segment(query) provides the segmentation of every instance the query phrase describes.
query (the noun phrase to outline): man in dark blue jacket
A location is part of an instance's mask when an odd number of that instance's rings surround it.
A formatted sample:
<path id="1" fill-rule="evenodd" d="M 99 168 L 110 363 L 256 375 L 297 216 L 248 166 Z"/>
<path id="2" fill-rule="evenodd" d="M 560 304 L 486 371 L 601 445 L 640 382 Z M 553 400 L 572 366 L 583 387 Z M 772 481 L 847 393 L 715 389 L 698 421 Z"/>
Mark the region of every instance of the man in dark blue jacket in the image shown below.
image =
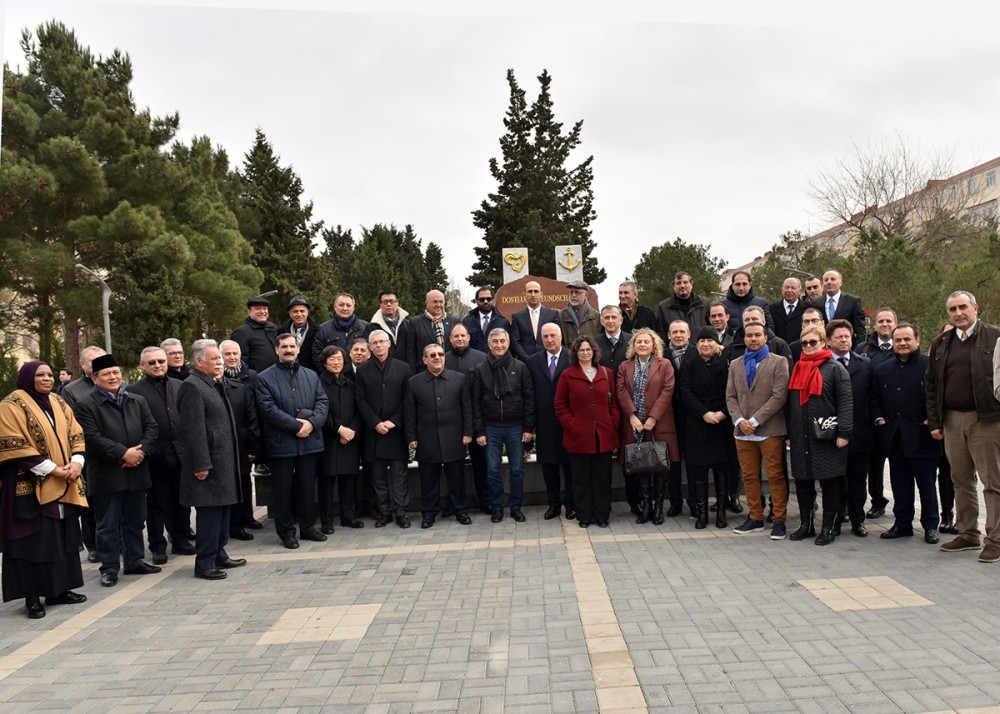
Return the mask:
<path id="1" fill-rule="evenodd" d="M 475 298 L 476 305 L 462 321 L 470 334 L 470 347 L 484 353 L 488 352 L 487 336 L 493 329 L 502 328 L 510 332 L 512 323 L 495 307 L 492 287 L 481 287 L 476 291 Z"/>
<path id="2" fill-rule="evenodd" d="M 326 537 L 315 529 L 315 481 L 324 446 L 321 429 L 328 415 L 328 399 L 316 373 L 300 366 L 297 360 L 299 347 L 293 335 L 285 333 L 278 336 L 276 348 L 278 363 L 260 372 L 257 379 L 256 394 L 259 417 L 264 429 L 264 453 L 271 471 L 273 490 L 276 532 L 286 548 L 299 548 L 292 512 L 293 497 L 300 538 L 315 541 L 325 541 Z"/>
<path id="3" fill-rule="evenodd" d="M 921 524 L 924 529 L 924 541 L 930 544 L 938 543 L 939 510 L 935 485 L 936 467 L 943 450 L 940 442 L 932 438 L 927 422 L 925 380 L 929 359 L 920 353 L 917 327 L 902 322 L 892 332 L 895 358 L 882 363 L 875 371 L 875 387 L 876 400 L 873 417 L 888 456 L 890 467 L 890 481 L 894 497 L 894 524 L 880 538 L 893 539 L 913 536 L 914 481 L 919 492 L 921 504 Z"/>

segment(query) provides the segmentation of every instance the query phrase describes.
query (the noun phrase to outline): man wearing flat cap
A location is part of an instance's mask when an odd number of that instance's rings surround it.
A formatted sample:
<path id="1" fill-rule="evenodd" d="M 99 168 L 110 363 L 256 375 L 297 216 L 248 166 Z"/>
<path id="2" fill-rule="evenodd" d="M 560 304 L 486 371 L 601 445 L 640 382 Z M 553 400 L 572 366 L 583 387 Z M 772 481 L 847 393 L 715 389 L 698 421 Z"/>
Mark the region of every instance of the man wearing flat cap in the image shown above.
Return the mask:
<path id="1" fill-rule="evenodd" d="M 243 358 L 251 369 L 259 373 L 277 362 L 276 348 L 278 331 L 276 325 L 268 320 L 270 302 L 261 296 L 249 298 L 246 303 L 248 315 L 243 324 L 235 329 L 229 338 L 240 345 Z"/>
<path id="2" fill-rule="evenodd" d="M 158 431 L 157 423 L 145 399 L 137 394 L 130 394 L 123 385 L 122 371 L 114 355 L 106 354 L 93 359 L 91 376 L 95 390 L 79 402 L 75 414 L 85 434 L 88 480 L 88 497 L 97 520 L 96 547 L 100 561 L 101 585 L 108 587 L 117 585 L 121 559 L 124 555 L 124 573 L 137 575 L 160 572 L 161 568 L 144 562 L 143 528 L 147 515 L 146 492 L 151 486 L 148 458 L 155 454 Z"/>
<path id="3" fill-rule="evenodd" d="M 278 333 L 288 333 L 294 336 L 299 347 L 299 365 L 317 372 L 323 371 L 313 362 L 313 344 L 318 326 L 311 316 L 311 306 L 302 295 L 295 295 L 290 301 L 287 308 L 289 318 L 281 327 Z"/>
<path id="4" fill-rule="evenodd" d="M 560 311 L 559 320 L 563 335 L 563 345 L 571 345 L 578 336 L 585 335 L 596 338 L 601 330 L 601 325 L 598 312 L 591 307 L 587 299 L 589 289 L 589 285 L 580 278 L 566 283 L 569 301 L 567 306 Z"/>

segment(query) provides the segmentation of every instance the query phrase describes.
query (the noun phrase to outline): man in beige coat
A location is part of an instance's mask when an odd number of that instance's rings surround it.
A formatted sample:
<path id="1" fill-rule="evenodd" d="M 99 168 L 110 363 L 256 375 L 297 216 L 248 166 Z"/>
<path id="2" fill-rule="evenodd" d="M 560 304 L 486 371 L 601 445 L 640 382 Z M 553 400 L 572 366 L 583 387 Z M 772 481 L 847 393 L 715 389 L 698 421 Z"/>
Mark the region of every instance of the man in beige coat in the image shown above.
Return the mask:
<path id="1" fill-rule="evenodd" d="M 788 492 L 782 469 L 785 436 L 787 432 L 784 411 L 789 382 L 788 360 L 769 352 L 766 329 L 762 323 L 752 322 L 744 327 L 745 354 L 731 363 L 727 387 L 727 406 L 733 423 L 738 457 L 742 471 L 750 516 L 734 530 L 741 535 L 764 529 L 763 508 L 761 502 L 760 469 L 762 462 L 769 482 L 774 512 L 774 524 L 770 536 L 774 540 L 784 539 L 786 532 L 785 526 Z"/>

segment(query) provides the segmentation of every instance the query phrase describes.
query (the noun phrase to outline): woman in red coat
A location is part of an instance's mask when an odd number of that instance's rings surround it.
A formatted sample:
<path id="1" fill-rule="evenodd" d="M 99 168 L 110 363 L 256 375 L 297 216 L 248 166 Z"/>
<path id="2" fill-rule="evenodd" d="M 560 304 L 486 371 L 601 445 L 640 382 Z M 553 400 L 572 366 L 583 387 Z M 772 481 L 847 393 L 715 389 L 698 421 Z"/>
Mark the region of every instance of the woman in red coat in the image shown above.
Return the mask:
<path id="1" fill-rule="evenodd" d="M 558 380 L 554 404 L 556 415 L 563 428 L 563 445 L 569 455 L 572 472 L 574 498 L 580 527 L 587 528 L 592 521 L 602 528 L 607 528 L 611 510 L 611 474 L 612 454 L 617 449 L 620 415 L 617 400 L 613 395 L 614 375 L 609 369 L 599 364 L 600 350 L 593 338 L 583 335 L 575 340 L 569 350 L 570 367 L 563 371 Z"/>
<path id="2" fill-rule="evenodd" d="M 642 433 L 644 439 L 667 442 L 671 460 L 679 458 L 680 454 L 672 404 L 675 382 L 674 369 L 669 359 L 663 358 L 664 343 L 661 337 L 648 327 L 633 331 L 626 355 L 627 359 L 620 365 L 617 383 L 617 395 L 622 417 L 621 429 L 622 437 L 620 460 L 624 463 L 624 445 L 637 442 L 637 434 Z M 668 470 L 651 474 L 640 474 L 640 491 L 642 499 L 642 512 L 637 519 L 637 523 L 644 523 L 651 519 L 655 526 L 663 523 L 663 502 Z"/>

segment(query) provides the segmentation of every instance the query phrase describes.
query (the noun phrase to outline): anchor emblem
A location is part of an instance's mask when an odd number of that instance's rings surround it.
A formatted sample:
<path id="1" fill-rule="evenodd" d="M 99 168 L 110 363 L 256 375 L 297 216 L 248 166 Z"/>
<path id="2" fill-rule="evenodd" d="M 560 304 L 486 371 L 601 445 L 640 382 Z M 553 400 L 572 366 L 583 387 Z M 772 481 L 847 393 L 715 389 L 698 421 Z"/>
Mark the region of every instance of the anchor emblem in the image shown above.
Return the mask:
<path id="1" fill-rule="evenodd" d="M 563 254 L 566 256 L 566 261 L 560 260 L 558 264 L 568 271 L 572 271 L 580 265 L 582 261 L 578 259 L 574 262 L 574 253 L 571 247 L 567 247 Z"/>

